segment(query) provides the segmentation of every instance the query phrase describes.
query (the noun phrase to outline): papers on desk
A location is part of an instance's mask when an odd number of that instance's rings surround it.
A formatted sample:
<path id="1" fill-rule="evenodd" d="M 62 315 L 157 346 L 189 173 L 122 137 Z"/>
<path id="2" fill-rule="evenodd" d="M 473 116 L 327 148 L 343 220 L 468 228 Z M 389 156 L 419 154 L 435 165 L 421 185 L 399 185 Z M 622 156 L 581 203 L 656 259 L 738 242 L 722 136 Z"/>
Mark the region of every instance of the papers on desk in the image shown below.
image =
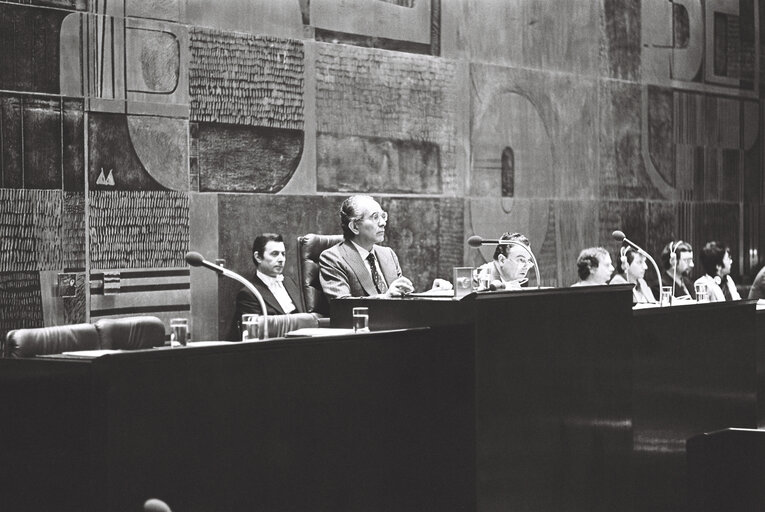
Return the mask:
<path id="1" fill-rule="evenodd" d="M 69 357 L 92 358 L 96 358 L 105 355 L 119 353 L 123 352 L 122 350 L 104 349 L 100 350 L 92 350 L 72 351 L 62 352 L 61 356 L 62 355 Z"/>
<path id="2" fill-rule="evenodd" d="M 756 309 L 759 310 L 764 310 L 765 308 L 765 299 L 758 299 L 756 306 Z"/>
<path id="3" fill-rule="evenodd" d="M 427 297 L 434 298 L 432 297 L 446 298 L 450 298 L 454 297 L 454 290 L 432 289 L 424 292 L 410 293 L 404 297 Z"/>
<path id="4" fill-rule="evenodd" d="M 236 342 L 226 341 L 197 341 L 195 342 L 188 342 L 187 345 L 189 347 L 201 347 L 216 346 L 227 345 Z M 178 348 L 177 346 L 173 348 Z"/>
<path id="5" fill-rule="evenodd" d="M 311 337 L 334 336 L 354 334 L 354 330 L 345 328 L 301 328 L 286 333 L 285 337 Z"/>

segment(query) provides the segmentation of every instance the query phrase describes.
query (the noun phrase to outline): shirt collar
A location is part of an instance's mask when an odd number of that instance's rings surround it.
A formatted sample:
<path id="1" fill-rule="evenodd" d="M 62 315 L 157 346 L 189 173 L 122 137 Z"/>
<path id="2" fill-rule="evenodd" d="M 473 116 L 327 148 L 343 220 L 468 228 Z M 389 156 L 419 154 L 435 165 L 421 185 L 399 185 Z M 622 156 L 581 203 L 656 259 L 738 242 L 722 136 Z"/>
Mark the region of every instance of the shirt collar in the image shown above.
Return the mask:
<path id="1" fill-rule="evenodd" d="M 277 275 L 276 277 L 272 277 L 262 273 L 258 269 L 257 276 L 269 287 L 274 285 L 278 282 L 282 282 L 285 277 L 281 274 Z"/>
<path id="2" fill-rule="evenodd" d="M 352 240 L 351 241 L 351 242 L 355 247 L 359 253 L 362 259 L 362 260 L 366 260 L 371 251 L 368 251 L 362 247 Z"/>

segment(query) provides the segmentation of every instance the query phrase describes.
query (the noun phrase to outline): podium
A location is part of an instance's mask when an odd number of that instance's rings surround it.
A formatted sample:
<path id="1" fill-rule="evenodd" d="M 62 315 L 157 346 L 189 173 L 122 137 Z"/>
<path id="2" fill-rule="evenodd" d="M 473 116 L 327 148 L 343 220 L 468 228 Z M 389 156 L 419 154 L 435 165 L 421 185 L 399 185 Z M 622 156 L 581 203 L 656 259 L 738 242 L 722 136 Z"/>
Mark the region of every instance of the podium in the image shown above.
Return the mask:
<path id="1" fill-rule="evenodd" d="M 630 420 L 632 339 L 629 328 L 632 318 L 632 292 L 627 285 L 476 293 L 461 300 L 416 298 L 408 299 L 342 299 L 331 301 L 332 326 L 349 327 L 354 306 L 368 306 L 371 330 L 426 325 L 466 325 L 473 334 L 475 355 L 476 451 L 476 502 L 478 511 L 509 510 L 621 510 L 631 485 L 629 474 L 632 437 Z"/>
<path id="2" fill-rule="evenodd" d="M 685 440 L 695 434 L 727 427 L 755 428 L 757 416 L 757 348 L 764 342 L 755 337 L 755 305 L 751 301 L 699 304 L 633 310 L 630 285 L 476 293 L 459 301 L 446 299 L 342 299 L 331 302 L 333 324 L 349 327 L 353 306 L 368 306 L 371 329 L 424 325 L 466 325 L 473 334 L 475 348 L 477 510 L 602 511 L 688 511 Z"/>

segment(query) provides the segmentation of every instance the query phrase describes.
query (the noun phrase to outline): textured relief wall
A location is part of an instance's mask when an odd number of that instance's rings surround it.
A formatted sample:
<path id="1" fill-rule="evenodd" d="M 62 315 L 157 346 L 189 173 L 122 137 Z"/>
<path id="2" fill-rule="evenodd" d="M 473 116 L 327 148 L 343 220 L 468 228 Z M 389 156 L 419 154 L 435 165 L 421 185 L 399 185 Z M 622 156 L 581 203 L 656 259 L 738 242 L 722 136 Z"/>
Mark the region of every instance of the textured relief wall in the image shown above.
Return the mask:
<path id="1" fill-rule="evenodd" d="M 454 194 L 459 186 L 455 167 L 456 157 L 457 101 L 456 64 L 448 60 L 343 46 L 319 44 L 316 60 L 317 179 L 319 191 L 331 192 L 356 192 Z"/>
<path id="2" fill-rule="evenodd" d="M 397 250 L 405 271 L 422 291 L 434 277 L 450 277 L 452 266 L 487 262 L 493 251 L 465 247 L 464 240 L 474 233 L 493 238 L 508 230 L 527 233 L 539 261 L 543 285 L 567 286 L 576 280 L 575 257 L 584 246 L 602 245 L 616 252 L 610 233 L 618 228 L 656 255 L 669 240 L 690 240 L 697 252 L 707 240 L 719 238 L 733 247 L 735 280 L 748 278 L 759 268 L 764 248 L 762 96 L 765 50 L 759 27 L 765 18 L 765 0 L 571 1 L 526 0 L 517 3 L 488 0 L 314 0 L 307 2 L 164 0 L 41 0 L 0 2 L 0 268 L 2 319 L 0 329 L 141 313 L 192 316 L 217 325 L 210 337 L 226 334 L 237 284 L 221 281 L 216 287 L 189 270 L 182 258 L 188 249 L 202 248 L 209 259 L 223 258 L 232 269 L 251 274 L 250 244 L 260 231 L 280 231 L 288 238 L 288 272 L 294 273 L 294 238 L 307 232 L 338 233 L 337 207 L 351 193 L 372 193 L 391 214 L 386 243 Z M 75 275 L 75 297 L 57 298 L 53 285 L 62 271 Z"/>

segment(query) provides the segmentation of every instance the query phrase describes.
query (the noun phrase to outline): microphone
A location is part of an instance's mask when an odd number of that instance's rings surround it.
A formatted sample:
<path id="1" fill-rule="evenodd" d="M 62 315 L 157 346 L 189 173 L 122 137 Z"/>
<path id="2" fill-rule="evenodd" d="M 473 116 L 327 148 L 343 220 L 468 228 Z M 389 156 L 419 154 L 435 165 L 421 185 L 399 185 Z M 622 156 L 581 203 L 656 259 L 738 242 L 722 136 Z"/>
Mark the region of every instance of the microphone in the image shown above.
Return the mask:
<path id="1" fill-rule="evenodd" d="M 652 264 L 657 276 L 659 285 L 659 292 L 661 292 L 662 284 L 661 274 L 657 265 L 654 259 L 644 250 L 636 244 L 627 238 L 623 232 L 619 230 L 612 231 L 612 237 L 617 241 L 621 243 L 625 243 L 632 247 L 638 252 L 646 257 Z"/>
<path id="2" fill-rule="evenodd" d="M 263 323 L 263 335 L 264 339 L 269 338 L 266 306 L 263 298 L 260 292 L 251 282 L 240 275 L 230 270 L 208 261 L 198 252 L 192 251 L 185 254 L 185 260 L 189 265 L 197 267 L 202 266 L 239 282 L 252 292 L 258 301 L 262 311 Z"/>
<path id="3" fill-rule="evenodd" d="M 522 243 L 514 240 L 503 240 L 499 239 L 495 240 L 490 240 L 484 239 L 477 235 L 475 235 L 468 238 L 467 244 L 473 248 L 477 248 L 483 245 L 513 245 L 522 248 L 530 257 L 532 261 L 537 281 L 537 289 L 541 288 L 541 283 L 537 261 L 529 247 Z"/>

